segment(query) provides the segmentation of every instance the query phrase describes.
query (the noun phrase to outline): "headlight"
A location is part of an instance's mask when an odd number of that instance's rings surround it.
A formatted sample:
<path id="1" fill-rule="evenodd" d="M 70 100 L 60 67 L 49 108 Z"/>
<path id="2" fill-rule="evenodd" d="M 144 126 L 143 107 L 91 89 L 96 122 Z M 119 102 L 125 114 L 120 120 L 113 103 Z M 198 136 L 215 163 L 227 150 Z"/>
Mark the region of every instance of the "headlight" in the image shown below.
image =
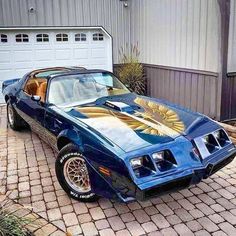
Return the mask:
<path id="1" fill-rule="evenodd" d="M 230 141 L 227 135 L 224 130 L 220 129 L 222 130 L 218 130 L 214 132 L 214 135 L 217 140 L 219 143 L 221 147 L 225 146 L 226 144 L 230 142 Z"/>
<path id="2" fill-rule="evenodd" d="M 207 134 L 209 135 L 204 136 L 202 139 L 206 147 L 210 154 L 211 153 L 212 153 L 216 151 L 219 147 L 218 142 L 217 144 L 216 138 L 211 134 Z"/>
<path id="3" fill-rule="evenodd" d="M 140 157 L 137 157 L 130 160 L 130 164 L 134 173 L 136 177 L 141 178 L 139 177 L 144 177 L 152 174 L 155 169 L 154 165 L 150 157 L 148 156 L 144 156 Z"/>
<path id="4" fill-rule="evenodd" d="M 130 162 L 132 168 L 134 169 L 138 168 L 142 166 L 143 158 L 144 157 L 139 157 L 137 158 L 131 159 Z"/>
<path id="5" fill-rule="evenodd" d="M 177 165 L 177 163 L 171 151 L 167 150 L 163 150 L 152 154 L 152 157 L 155 162 L 157 167 L 159 171 L 166 171 L 166 170 L 170 169 L 176 165 Z"/>
<path id="6" fill-rule="evenodd" d="M 216 132 L 215 130 L 214 135 L 217 139 L 218 141 L 221 137 L 221 135 L 220 130 L 217 131 Z"/>
<path id="7" fill-rule="evenodd" d="M 157 162 L 165 160 L 164 159 L 164 151 L 160 151 L 162 152 L 153 153 L 152 155 L 153 159 Z"/>
<path id="8" fill-rule="evenodd" d="M 209 144 L 210 139 L 208 134 L 207 136 L 203 137 L 203 141 L 205 144 Z"/>

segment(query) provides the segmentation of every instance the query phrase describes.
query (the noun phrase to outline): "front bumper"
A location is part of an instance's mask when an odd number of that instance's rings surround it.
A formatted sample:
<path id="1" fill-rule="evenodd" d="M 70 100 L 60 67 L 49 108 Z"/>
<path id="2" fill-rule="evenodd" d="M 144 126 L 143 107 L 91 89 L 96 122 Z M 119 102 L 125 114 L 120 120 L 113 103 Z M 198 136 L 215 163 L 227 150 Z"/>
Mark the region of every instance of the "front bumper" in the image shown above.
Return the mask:
<path id="1" fill-rule="evenodd" d="M 236 153 L 236 149 L 234 151 L 227 155 L 222 159 L 218 161 L 210 160 L 209 162 L 205 162 L 205 164 L 202 168 L 192 169 L 191 168 L 177 173 L 173 173 L 172 175 L 160 177 L 156 178 L 151 181 L 138 185 L 134 194 L 134 197 L 127 196 L 126 198 L 123 194 L 118 194 L 119 199 L 124 202 L 128 202 L 136 199 L 142 201 L 143 201 L 156 196 L 160 196 L 172 192 L 189 187 L 191 185 L 199 183 L 203 179 L 207 178 L 216 172 L 230 163 L 234 160 Z"/>

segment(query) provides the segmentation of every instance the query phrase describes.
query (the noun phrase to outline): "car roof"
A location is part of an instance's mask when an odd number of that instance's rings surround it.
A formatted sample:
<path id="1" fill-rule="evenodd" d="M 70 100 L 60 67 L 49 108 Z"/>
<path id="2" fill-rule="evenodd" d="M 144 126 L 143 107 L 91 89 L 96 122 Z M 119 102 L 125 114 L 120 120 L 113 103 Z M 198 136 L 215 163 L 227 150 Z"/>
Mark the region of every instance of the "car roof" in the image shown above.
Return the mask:
<path id="1" fill-rule="evenodd" d="M 74 66 L 70 67 L 51 67 L 45 68 L 34 70 L 29 73 L 29 76 L 34 77 L 39 76 L 37 77 L 46 77 L 52 74 L 63 72 L 71 71 L 76 70 L 85 70 L 87 69 L 83 67 L 79 67 Z M 40 73 L 40 76 L 39 75 Z"/>
<path id="2" fill-rule="evenodd" d="M 87 69 L 83 67 L 80 67 L 72 66 L 70 67 L 53 67 L 40 69 L 30 72 L 29 76 L 32 77 L 43 77 L 49 79 L 57 76 L 64 75 L 83 74 L 96 73 L 109 72 L 105 70 L 95 69 Z"/>
<path id="3" fill-rule="evenodd" d="M 89 70 L 80 70 L 66 71 L 55 73 L 48 76 L 48 78 L 52 78 L 62 75 L 68 75 L 83 74 L 99 73 L 112 73 L 110 72 L 105 70 L 95 69 L 91 69 Z"/>

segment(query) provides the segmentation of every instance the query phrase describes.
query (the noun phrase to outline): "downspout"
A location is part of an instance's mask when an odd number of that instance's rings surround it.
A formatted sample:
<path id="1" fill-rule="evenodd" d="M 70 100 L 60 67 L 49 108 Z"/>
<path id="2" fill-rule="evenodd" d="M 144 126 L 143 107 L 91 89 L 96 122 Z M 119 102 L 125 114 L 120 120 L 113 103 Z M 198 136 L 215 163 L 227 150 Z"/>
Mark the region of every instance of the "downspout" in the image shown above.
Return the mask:
<path id="1" fill-rule="evenodd" d="M 220 69 L 219 78 L 222 82 L 221 88 L 220 115 L 220 120 L 224 120 L 229 118 L 230 114 L 230 100 L 231 100 L 229 95 L 230 91 L 230 86 L 229 79 L 227 76 L 228 51 L 229 28 L 230 16 L 230 0 L 218 0 L 219 8 L 220 8 L 221 20 L 221 38 L 220 59 Z"/>

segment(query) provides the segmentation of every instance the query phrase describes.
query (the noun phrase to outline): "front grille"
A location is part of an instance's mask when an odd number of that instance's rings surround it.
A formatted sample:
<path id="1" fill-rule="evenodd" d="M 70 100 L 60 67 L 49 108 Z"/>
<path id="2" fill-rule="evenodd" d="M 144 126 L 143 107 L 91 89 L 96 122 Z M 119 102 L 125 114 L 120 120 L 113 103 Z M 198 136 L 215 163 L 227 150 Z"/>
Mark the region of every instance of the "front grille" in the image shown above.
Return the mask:
<path id="1" fill-rule="evenodd" d="M 158 186 L 145 191 L 144 193 L 144 197 L 145 199 L 148 198 L 153 197 L 158 195 L 162 195 L 167 193 L 170 192 L 175 191 L 179 189 L 185 188 L 189 186 L 191 182 L 192 176 L 191 174 L 190 176 L 189 176 L 172 181 L 168 183 L 164 184 Z"/>

